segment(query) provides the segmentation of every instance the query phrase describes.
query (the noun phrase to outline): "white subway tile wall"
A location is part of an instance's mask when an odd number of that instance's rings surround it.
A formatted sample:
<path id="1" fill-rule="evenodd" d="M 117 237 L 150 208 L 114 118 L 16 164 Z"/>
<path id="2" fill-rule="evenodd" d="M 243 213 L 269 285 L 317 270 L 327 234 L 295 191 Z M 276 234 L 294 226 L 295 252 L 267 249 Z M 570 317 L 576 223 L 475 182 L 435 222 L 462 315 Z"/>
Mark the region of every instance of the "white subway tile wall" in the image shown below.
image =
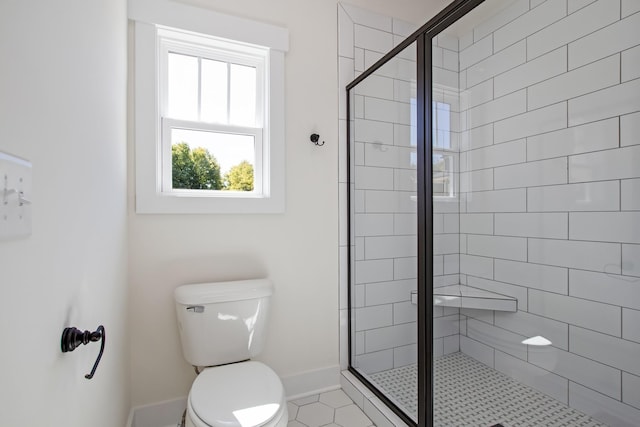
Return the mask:
<path id="1" fill-rule="evenodd" d="M 436 37 L 433 46 L 433 98 L 438 115 L 447 110 L 448 123 L 435 132 L 436 145 L 444 141 L 451 147 L 451 157 L 433 183 L 441 191 L 434 199 L 434 287 L 460 283 L 518 298 L 518 313 L 434 308 L 434 356 L 460 351 L 613 427 L 640 425 L 640 158 L 640 3 L 636 0 L 515 0 L 506 8 L 470 29 Z M 355 263 L 359 317 L 356 323 L 356 362 L 368 374 L 415 363 L 415 308 L 409 301 L 416 277 L 415 233 L 416 229 L 414 119 L 413 53 L 405 52 L 392 64 L 385 66 L 355 92 L 355 150 L 351 157 L 355 172 L 354 202 L 357 215 L 355 230 L 361 250 Z M 355 68 L 340 72 L 341 103 L 349 75 L 357 75 L 382 57 L 389 43 L 396 45 L 416 27 L 339 5 L 339 66 Z M 548 338 L 553 345 L 542 349 L 522 344 L 523 339 L 538 335 Z M 453 193 L 444 194 L 446 179 L 453 179 Z M 348 183 L 346 173 L 340 171 L 341 183 Z M 341 197 L 341 212 L 348 209 Z M 344 255 L 340 269 L 347 269 Z M 341 237 L 347 234 L 341 221 Z M 346 274 L 340 284 L 346 288 Z"/>
<path id="2" fill-rule="evenodd" d="M 360 165 L 353 170 L 355 197 L 364 197 L 364 209 L 352 218 L 357 234 L 363 238 L 355 241 L 355 253 L 362 249 L 362 258 L 356 262 L 355 281 L 363 285 L 364 306 L 353 313 L 353 328 L 360 333 L 361 344 L 353 362 L 364 373 L 373 373 L 417 362 L 415 346 L 417 339 L 416 306 L 410 303 L 411 290 L 416 289 L 416 161 L 415 130 L 415 100 L 416 94 L 415 71 L 415 53 L 407 51 L 356 87 L 353 93 L 363 97 L 363 120 L 355 119 L 354 142 L 362 144 L 363 149 L 355 154 L 354 163 Z M 407 32 L 407 26 L 398 21 L 390 27 L 366 28 L 355 24 L 354 48 L 363 50 L 365 59 L 372 52 L 385 52 L 391 49 L 396 31 Z M 435 262 L 443 268 L 443 256 L 438 256 Z M 454 233 L 456 245 L 448 250 L 457 253 L 457 237 Z M 379 274 L 378 268 L 384 268 L 384 274 Z M 444 64 L 444 52 L 439 53 Z M 440 222 L 444 228 L 444 216 Z"/>
<path id="3" fill-rule="evenodd" d="M 508 284 L 522 291 L 509 293 L 518 299 L 518 312 L 476 317 L 465 311 L 468 330 L 461 332 L 461 351 L 612 426 L 640 425 L 640 90 L 640 14 L 632 2 L 613 0 L 544 1 L 537 7 L 517 1 L 498 16 L 478 25 L 472 32 L 480 35 L 461 52 L 460 71 L 469 88 L 461 87 L 461 203 L 467 203 L 460 217 L 461 249 L 460 273 L 468 285 L 504 294 L 494 284 Z M 553 342 L 549 348 L 521 345 L 522 338 L 541 335 Z M 519 45 L 525 46 L 525 60 L 518 52 Z M 504 53 L 510 49 L 513 53 L 508 60 Z"/>
<path id="4" fill-rule="evenodd" d="M 416 306 L 410 303 L 410 292 L 416 288 L 417 267 L 416 248 L 416 110 L 416 48 L 415 43 L 354 89 L 354 108 L 352 170 L 355 213 L 353 220 L 354 284 L 359 295 L 353 328 L 356 336 L 355 364 L 366 374 L 416 363 Z M 434 47 L 434 82 L 437 87 L 438 114 L 443 117 L 438 134 L 444 154 L 450 156 L 443 160 L 441 172 L 433 185 L 440 190 L 442 199 L 437 205 L 434 221 L 435 239 L 434 268 L 441 286 L 459 282 L 460 247 L 458 155 L 460 119 L 459 115 L 458 64 L 459 58 L 457 38 L 442 35 Z M 416 29 L 415 25 L 377 15 L 342 3 L 338 15 L 341 41 L 339 66 L 350 69 L 340 71 L 341 93 L 352 77 L 377 60 L 394 45 Z M 440 313 L 436 320 L 435 353 L 439 355 L 459 351 L 459 318 L 457 310 Z M 479 48 L 468 57 L 474 63 L 491 53 L 491 40 L 482 53 Z M 494 93 L 491 86 L 470 101 L 479 104 Z M 347 183 L 346 164 L 343 160 L 340 176 Z M 525 107 L 524 94 L 517 94 L 521 109 Z M 341 236 L 345 236 L 346 222 L 341 221 Z M 345 209 L 346 198 L 341 197 L 341 210 Z M 344 279 L 340 286 L 346 287 L 346 275 L 341 275 Z M 341 269 L 346 269 L 346 261 L 343 257 Z M 344 122 L 340 127 L 345 130 L 349 127 Z M 341 135 L 341 143 L 345 143 L 347 137 Z M 340 242 L 346 248 L 346 241 L 341 237 Z M 524 157 L 524 144 L 519 149 Z M 341 360 L 341 365 L 346 368 L 346 360 Z"/>

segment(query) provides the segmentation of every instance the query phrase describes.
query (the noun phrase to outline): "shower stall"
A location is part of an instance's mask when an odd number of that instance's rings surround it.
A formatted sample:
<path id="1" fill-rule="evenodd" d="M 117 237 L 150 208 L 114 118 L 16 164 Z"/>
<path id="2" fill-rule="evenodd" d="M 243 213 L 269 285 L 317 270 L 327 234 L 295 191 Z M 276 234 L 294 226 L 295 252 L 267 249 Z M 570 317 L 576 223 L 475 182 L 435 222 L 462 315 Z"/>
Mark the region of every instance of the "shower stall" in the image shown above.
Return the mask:
<path id="1" fill-rule="evenodd" d="M 640 426 L 640 1 L 629 0 L 457 0 L 379 59 L 347 85 L 348 283 L 349 371 L 410 426 Z"/>

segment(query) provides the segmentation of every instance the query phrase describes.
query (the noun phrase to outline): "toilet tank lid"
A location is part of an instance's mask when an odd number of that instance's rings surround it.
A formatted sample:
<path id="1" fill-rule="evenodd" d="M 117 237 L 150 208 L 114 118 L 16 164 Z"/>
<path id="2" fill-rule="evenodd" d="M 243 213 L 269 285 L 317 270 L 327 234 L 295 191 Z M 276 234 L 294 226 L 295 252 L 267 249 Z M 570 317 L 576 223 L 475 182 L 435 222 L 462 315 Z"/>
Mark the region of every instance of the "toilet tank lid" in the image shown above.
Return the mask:
<path id="1" fill-rule="evenodd" d="M 176 303 L 189 305 L 213 303 L 243 300 L 270 296 L 273 292 L 273 287 L 271 283 L 268 279 L 254 279 L 250 280 L 219 282 L 203 283 L 182 285 L 175 289 L 174 296 Z"/>

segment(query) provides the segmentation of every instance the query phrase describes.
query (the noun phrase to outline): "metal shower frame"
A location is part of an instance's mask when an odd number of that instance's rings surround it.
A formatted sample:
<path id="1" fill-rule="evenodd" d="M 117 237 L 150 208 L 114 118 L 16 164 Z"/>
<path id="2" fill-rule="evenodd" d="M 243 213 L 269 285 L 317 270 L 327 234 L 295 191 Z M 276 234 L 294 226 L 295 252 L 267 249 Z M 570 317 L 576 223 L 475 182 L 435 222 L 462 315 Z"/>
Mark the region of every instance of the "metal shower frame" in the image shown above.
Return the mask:
<path id="1" fill-rule="evenodd" d="M 426 107 L 432 104 L 432 39 L 445 29 L 485 1 L 483 0 L 455 0 L 439 13 L 346 86 L 347 96 L 347 124 L 351 123 L 350 91 L 361 82 L 413 43 L 417 43 L 417 177 L 417 250 L 418 268 L 417 275 L 418 309 L 417 319 L 418 327 L 417 345 L 418 387 L 418 404 L 417 423 L 353 367 L 352 362 L 352 307 L 351 222 L 352 218 L 349 213 L 347 222 L 348 262 L 348 337 L 349 371 L 369 389 L 409 426 L 422 427 L 433 427 L 433 309 L 432 300 L 433 278 L 433 217 L 432 155 L 432 109 Z M 347 130 L 347 175 L 351 184 L 351 134 Z M 352 197 L 350 184 L 347 188 L 347 205 L 350 212 Z"/>

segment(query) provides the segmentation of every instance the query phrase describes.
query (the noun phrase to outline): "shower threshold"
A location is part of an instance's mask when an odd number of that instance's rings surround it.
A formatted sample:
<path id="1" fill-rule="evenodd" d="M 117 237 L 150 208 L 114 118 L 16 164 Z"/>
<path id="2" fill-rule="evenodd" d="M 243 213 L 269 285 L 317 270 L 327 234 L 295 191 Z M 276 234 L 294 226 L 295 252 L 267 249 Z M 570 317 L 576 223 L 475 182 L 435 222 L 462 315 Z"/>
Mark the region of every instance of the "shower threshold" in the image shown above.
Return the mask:
<path id="1" fill-rule="evenodd" d="M 472 426 L 485 427 L 499 425 L 506 427 L 552 426 L 573 427 L 605 427 L 607 426 L 555 399 L 529 387 L 489 367 L 462 353 L 458 352 L 435 359 L 434 371 L 434 427 L 463 427 Z M 417 365 L 409 365 L 404 367 L 397 368 L 368 375 L 377 387 L 415 419 L 417 411 Z"/>

